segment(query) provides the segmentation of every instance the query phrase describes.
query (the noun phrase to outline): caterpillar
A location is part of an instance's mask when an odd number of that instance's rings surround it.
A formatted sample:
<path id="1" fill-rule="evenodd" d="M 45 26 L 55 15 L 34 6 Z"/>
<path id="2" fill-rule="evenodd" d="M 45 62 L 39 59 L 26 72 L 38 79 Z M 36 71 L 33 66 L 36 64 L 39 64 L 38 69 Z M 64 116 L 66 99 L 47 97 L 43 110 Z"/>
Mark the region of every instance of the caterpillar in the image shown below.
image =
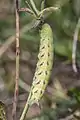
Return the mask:
<path id="1" fill-rule="evenodd" d="M 34 74 L 33 81 L 29 95 L 27 102 L 24 109 L 20 120 L 22 120 L 23 117 L 26 113 L 28 108 L 35 103 L 38 105 L 39 105 L 39 102 L 43 95 L 47 86 L 50 76 L 52 68 L 53 62 L 53 35 L 52 30 L 49 24 L 46 23 L 42 25 L 42 28 L 40 32 L 40 45 L 38 57 L 38 63 L 37 61 L 36 69 Z"/>
<path id="2" fill-rule="evenodd" d="M 7 120 L 6 113 L 6 109 L 4 103 L 3 104 L 0 100 L 0 120 Z"/>

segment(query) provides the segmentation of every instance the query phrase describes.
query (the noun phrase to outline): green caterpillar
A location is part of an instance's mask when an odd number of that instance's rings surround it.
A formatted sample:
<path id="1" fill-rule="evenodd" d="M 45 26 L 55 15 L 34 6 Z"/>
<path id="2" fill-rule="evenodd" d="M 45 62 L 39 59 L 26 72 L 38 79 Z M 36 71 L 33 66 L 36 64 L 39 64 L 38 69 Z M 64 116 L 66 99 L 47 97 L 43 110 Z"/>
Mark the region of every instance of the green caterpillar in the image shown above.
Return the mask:
<path id="1" fill-rule="evenodd" d="M 5 110 L 6 112 L 5 106 L 0 100 L 0 120 L 7 120 L 6 114 Z"/>
<path id="2" fill-rule="evenodd" d="M 45 25 L 42 25 L 42 28 L 40 32 L 40 37 L 41 37 L 40 41 L 40 45 L 38 57 L 38 60 L 35 73 L 33 79 L 33 81 L 29 96 L 27 102 L 23 111 L 23 113 L 20 120 L 22 120 L 23 117 L 26 113 L 29 107 L 35 103 L 39 105 L 39 102 L 43 95 L 47 86 L 51 72 L 53 63 L 53 35 L 51 27 L 47 24 L 43 24 Z"/>

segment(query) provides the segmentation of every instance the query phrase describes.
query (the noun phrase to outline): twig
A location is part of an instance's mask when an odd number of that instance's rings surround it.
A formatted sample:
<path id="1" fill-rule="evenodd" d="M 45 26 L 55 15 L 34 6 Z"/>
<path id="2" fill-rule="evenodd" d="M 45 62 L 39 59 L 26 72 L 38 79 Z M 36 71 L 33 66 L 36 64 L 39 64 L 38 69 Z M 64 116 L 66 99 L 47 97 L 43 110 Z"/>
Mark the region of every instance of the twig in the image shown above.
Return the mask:
<path id="1" fill-rule="evenodd" d="M 33 12 L 33 11 L 28 1 L 25 1 L 31 11 Z"/>
<path id="2" fill-rule="evenodd" d="M 35 4 L 33 0 L 30 0 L 31 5 L 37 16 L 39 13 L 38 9 L 37 9 Z"/>
<path id="3" fill-rule="evenodd" d="M 42 11 L 45 7 L 45 0 L 42 0 L 41 3 L 41 9 Z"/>
<path id="4" fill-rule="evenodd" d="M 45 12 L 50 12 L 57 11 L 58 10 L 66 4 L 69 0 L 65 1 L 64 1 L 62 5 L 57 5 L 59 6 L 55 5 L 54 7 L 50 7 L 43 9 L 40 13 L 39 11 L 39 15 L 45 14 Z M 42 0 L 43 4 L 45 3 L 45 0 Z"/>
<path id="5" fill-rule="evenodd" d="M 27 12 L 33 15 L 34 15 L 33 11 L 32 11 L 28 8 L 21 8 L 20 7 L 19 12 Z"/>
<path id="6" fill-rule="evenodd" d="M 19 82 L 19 56 L 20 52 L 19 45 L 19 15 L 18 6 L 19 8 L 18 4 L 19 6 L 18 0 L 15 0 L 15 6 L 16 20 L 16 72 L 15 85 L 14 97 L 13 106 L 12 115 L 14 120 L 15 119 L 16 120 L 16 112 L 18 99 L 19 87 L 18 88 L 19 84 L 18 86 Z"/>
<path id="7" fill-rule="evenodd" d="M 76 61 L 76 53 L 77 43 L 79 31 L 80 25 L 80 19 L 79 17 L 78 22 L 75 29 L 73 38 L 73 42 L 72 55 L 72 65 L 74 72 L 77 72 Z"/>
<path id="8" fill-rule="evenodd" d="M 59 7 L 49 7 L 44 9 L 38 14 L 40 15 L 44 14 L 46 12 L 56 11 L 59 10 Z"/>

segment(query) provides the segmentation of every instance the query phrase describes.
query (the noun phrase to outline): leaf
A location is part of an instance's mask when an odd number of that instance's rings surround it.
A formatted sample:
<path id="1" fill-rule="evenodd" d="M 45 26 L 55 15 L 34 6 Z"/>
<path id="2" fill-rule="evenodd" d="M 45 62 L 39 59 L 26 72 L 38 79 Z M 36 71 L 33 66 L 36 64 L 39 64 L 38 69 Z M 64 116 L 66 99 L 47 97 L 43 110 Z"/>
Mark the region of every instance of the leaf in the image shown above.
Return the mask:
<path id="1" fill-rule="evenodd" d="M 80 0 L 72 0 L 72 3 L 73 9 L 77 17 L 79 17 L 80 15 Z"/>
<path id="2" fill-rule="evenodd" d="M 77 102 L 79 102 L 80 104 L 80 87 L 75 87 L 77 88 L 71 88 L 69 91 L 71 95 L 75 98 L 76 98 Z"/>
<path id="3" fill-rule="evenodd" d="M 72 50 L 72 40 L 68 39 L 70 40 L 66 39 L 62 39 L 62 41 L 60 38 L 59 40 L 55 40 L 55 51 L 59 56 L 63 56 L 69 58 L 67 59 L 71 60 Z"/>

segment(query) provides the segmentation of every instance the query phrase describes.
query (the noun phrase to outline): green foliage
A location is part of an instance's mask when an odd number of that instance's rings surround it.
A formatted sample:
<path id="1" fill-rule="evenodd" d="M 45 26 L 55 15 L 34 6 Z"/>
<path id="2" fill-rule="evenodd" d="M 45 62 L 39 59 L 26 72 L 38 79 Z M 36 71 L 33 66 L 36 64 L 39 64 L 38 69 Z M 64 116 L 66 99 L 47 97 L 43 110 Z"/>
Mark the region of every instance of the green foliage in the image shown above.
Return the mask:
<path id="1" fill-rule="evenodd" d="M 74 97 L 77 101 L 78 102 L 80 103 L 80 88 L 78 87 L 74 88 L 73 88 L 69 90 L 69 94 L 70 93 L 72 97 Z"/>
<path id="2" fill-rule="evenodd" d="M 55 40 L 55 51 L 59 56 L 63 56 L 67 58 L 67 59 L 71 61 L 72 49 L 72 41 L 69 39 L 70 40 L 66 39 L 68 40 L 65 39 L 63 40 Z"/>
<path id="3" fill-rule="evenodd" d="M 79 4 L 80 6 L 80 0 L 73 0 L 72 3 L 73 10 L 76 16 L 79 17 L 80 17 L 80 9 Z"/>

